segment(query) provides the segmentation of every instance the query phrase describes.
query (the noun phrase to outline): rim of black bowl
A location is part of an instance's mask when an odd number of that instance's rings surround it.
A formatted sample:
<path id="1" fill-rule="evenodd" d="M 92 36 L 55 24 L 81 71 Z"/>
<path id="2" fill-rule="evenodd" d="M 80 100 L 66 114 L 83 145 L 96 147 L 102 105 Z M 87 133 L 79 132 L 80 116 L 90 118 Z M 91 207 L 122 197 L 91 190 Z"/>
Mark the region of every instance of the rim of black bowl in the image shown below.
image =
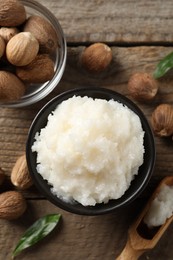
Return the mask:
<path id="1" fill-rule="evenodd" d="M 81 215 L 100 215 L 110 213 L 123 206 L 127 205 L 139 196 L 144 189 L 147 185 L 152 175 L 153 170 L 155 162 L 155 155 L 156 157 L 154 137 L 148 121 L 143 113 L 136 104 L 126 97 L 121 94 L 114 91 L 103 88 L 95 87 L 91 87 L 85 88 L 81 87 L 67 91 L 55 97 L 46 104 L 39 112 L 34 119 L 29 130 L 27 143 L 26 146 L 26 155 L 28 167 L 31 175 L 36 186 L 45 197 L 51 202 L 55 205 L 69 212 Z M 63 101 L 69 98 L 75 96 L 86 96 L 94 98 L 99 98 L 108 100 L 112 99 L 121 103 L 125 105 L 133 111 L 138 115 L 141 121 L 143 130 L 145 131 L 144 140 L 144 146 L 145 150 L 144 157 L 144 162 L 142 166 L 140 166 L 138 174 L 132 181 L 130 186 L 125 193 L 121 198 L 115 200 L 111 200 L 107 203 L 96 204 L 95 206 L 84 206 L 78 203 L 73 204 L 63 201 L 51 192 L 51 187 L 42 177 L 36 170 L 36 160 L 37 154 L 32 152 L 31 149 L 34 139 L 36 133 L 47 124 L 47 118 L 50 113 Z"/>

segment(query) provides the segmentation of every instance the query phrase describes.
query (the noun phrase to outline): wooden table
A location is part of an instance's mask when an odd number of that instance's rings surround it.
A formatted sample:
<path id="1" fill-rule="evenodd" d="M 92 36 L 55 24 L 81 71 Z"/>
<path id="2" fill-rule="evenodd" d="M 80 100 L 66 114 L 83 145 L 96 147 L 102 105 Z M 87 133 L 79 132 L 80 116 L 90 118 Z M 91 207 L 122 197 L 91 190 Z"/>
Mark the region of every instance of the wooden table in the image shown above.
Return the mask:
<path id="1" fill-rule="evenodd" d="M 43 105 L 54 96 L 66 90 L 81 86 L 92 86 L 105 87 L 119 92 L 129 97 L 126 84 L 132 72 L 143 71 L 152 73 L 160 59 L 173 50 L 173 18 L 172 14 L 173 6 L 173 1 L 169 0 L 140 0 L 111 0 L 107 1 L 101 0 L 86 1 L 71 0 L 67 1 L 61 0 L 38 0 L 53 12 L 61 24 L 67 38 L 68 50 L 67 64 L 64 75 L 58 87 L 46 98 L 34 106 L 18 109 L 0 108 L 0 165 L 8 176 L 16 160 L 24 151 L 29 127 L 36 114 Z M 54 233 L 39 244 L 21 254 L 17 259 L 28 260 L 42 259 L 53 260 L 114 260 L 125 245 L 128 227 L 134 220 L 161 179 L 166 176 L 173 174 L 173 144 L 171 139 L 155 138 L 157 155 L 155 169 L 151 180 L 148 186 L 141 196 L 129 206 L 112 214 L 92 217 L 81 216 L 68 213 L 56 207 L 44 198 L 34 187 L 23 193 L 27 200 L 28 207 L 26 212 L 19 220 L 13 221 L 0 220 L 0 260 L 11 260 L 11 253 L 23 232 L 36 220 L 43 215 L 51 213 L 61 213 L 63 217 L 62 223 Z M 93 75 L 88 73 L 80 67 L 78 60 L 82 50 L 92 42 L 105 42 L 112 47 L 113 55 L 113 61 L 109 70 L 98 75 Z M 152 111 L 160 103 L 173 103 L 173 77 L 171 72 L 159 82 L 159 93 L 151 104 L 138 104 L 150 121 Z M 151 251 L 144 254 L 140 259 L 161 260 L 173 260 L 172 244 L 173 236 L 173 225 L 171 225 L 155 248 Z M 14 189 L 8 179 L 3 190 L 9 190 Z"/>

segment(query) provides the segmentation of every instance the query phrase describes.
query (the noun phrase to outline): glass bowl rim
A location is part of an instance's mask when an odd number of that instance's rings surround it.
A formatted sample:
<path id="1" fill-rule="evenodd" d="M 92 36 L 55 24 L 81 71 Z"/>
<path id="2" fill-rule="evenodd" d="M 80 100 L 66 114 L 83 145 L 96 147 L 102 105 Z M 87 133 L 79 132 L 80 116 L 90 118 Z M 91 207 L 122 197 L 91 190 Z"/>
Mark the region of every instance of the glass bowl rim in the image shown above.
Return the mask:
<path id="1" fill-rule="evenodd" d="M 1 102 L 0 100 L 0 107 L 15 108 L 25 107 L 35 103 L 41 100 L 47 96 L 48 94 L 52 92 L 55 87 L 57 87 L 57 86 L 61 79 L 63 75 L 65 69 L 67 56 L 67 47 L 66 38 L 61 26 L 58 20 L 55 16 L 48 8 L 34 0 L 21 0 L 25 7 L 29 7 L 38 12 L 49 21 L 54 28 L 57 34 L 58 38 L 60 42 L 58 48 L 62 48 L 58 51 L 61 53 L 60 61 L 57 62 L 59 63 L 57 66 L 53 78 L 49 81 L 39 85 L 43 86 L 34 94 L 28 97 L 23 96 L 21 99 L 13 101 L 5 102 Z M 57 50 L 56 52 L 56 57 L 57 55 Z"/>

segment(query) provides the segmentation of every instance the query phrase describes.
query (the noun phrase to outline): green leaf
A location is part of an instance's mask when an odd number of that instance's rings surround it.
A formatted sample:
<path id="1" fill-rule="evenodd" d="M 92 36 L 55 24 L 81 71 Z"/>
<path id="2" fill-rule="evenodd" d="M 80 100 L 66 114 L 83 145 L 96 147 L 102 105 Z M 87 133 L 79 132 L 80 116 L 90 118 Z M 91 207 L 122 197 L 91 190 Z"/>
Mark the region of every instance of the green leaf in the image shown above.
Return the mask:
<path id="1" fill-rule="evenodd" d="M 46 236 L 55 228 L 59 221 L 61 216 L 60 214 L 50 214 L 43 217 L 38 220 L 29 228 L 28 228 L 19 241 L 16 247 L 13 252 L 13 257 L 17 256 L 20 252 L 29 247 L 35 244 Z"/>
<path id="2" fill-rule="evenodd" d="M 173 68 L 173 52 L 171 52 L 171 53 L 164 57 L 158 64 L 153 74 L 153 76 L 156 80 L 157 79 L 163 76 L 172 68 Z"/>

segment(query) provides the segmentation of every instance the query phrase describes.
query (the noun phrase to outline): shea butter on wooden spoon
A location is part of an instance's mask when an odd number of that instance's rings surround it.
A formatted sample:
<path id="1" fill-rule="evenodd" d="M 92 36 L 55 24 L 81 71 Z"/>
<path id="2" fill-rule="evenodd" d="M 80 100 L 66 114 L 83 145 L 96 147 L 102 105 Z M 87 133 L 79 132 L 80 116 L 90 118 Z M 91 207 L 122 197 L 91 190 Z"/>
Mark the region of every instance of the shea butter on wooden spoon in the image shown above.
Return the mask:
<path id="1" fill-rule="evenodd" d="M 173 186 L 170 186 L 166 184 L 164 185 L 163 185 L 155 198 L 152 202 L 149 210 L 144 218 L 144 223 L 150 228 L 152 228 L 160 226 L 164 224 L 168 218 L 170 218 L 173 214 Z"/>
<path id="2" fill-rule="evenodd" d="M 173 191 L 173 176 L 169 176 L 164 178 L 154 192 L 147 204 L 139 216 L 136 220 L 131 226 L 128 231 L 128 239 L 125 247 L 120 255 L 115 260 L 136 260 L 147 250 L 154 248 L 154 247 L 162 236 L 172 221 L 173 219 L 173 214 L 170 214 L 170 209 L 161 221 L 157 221 L 158 225 L 150 225 L 151 223 L 151 215 L 153 218 L 153 212 L 155 213 L 155 219 L 161 220 L 161 210 L 158 206 L 156 211 L 154 212 L 153 203 L 155 206 L 155 201 L 159 200 L 161 196 L 163 201 L 164 198 L 164 203 L 160 203 L 164 206 L 169 204 L 170 202 L 167 201 L 170 197 Z M 167 189 L 170 195 L 164 193 Z M 171 201 L 173 205 L 173 200 L 171 200 Z M 154 224 L 157 222 L 154 220 Z"/>

